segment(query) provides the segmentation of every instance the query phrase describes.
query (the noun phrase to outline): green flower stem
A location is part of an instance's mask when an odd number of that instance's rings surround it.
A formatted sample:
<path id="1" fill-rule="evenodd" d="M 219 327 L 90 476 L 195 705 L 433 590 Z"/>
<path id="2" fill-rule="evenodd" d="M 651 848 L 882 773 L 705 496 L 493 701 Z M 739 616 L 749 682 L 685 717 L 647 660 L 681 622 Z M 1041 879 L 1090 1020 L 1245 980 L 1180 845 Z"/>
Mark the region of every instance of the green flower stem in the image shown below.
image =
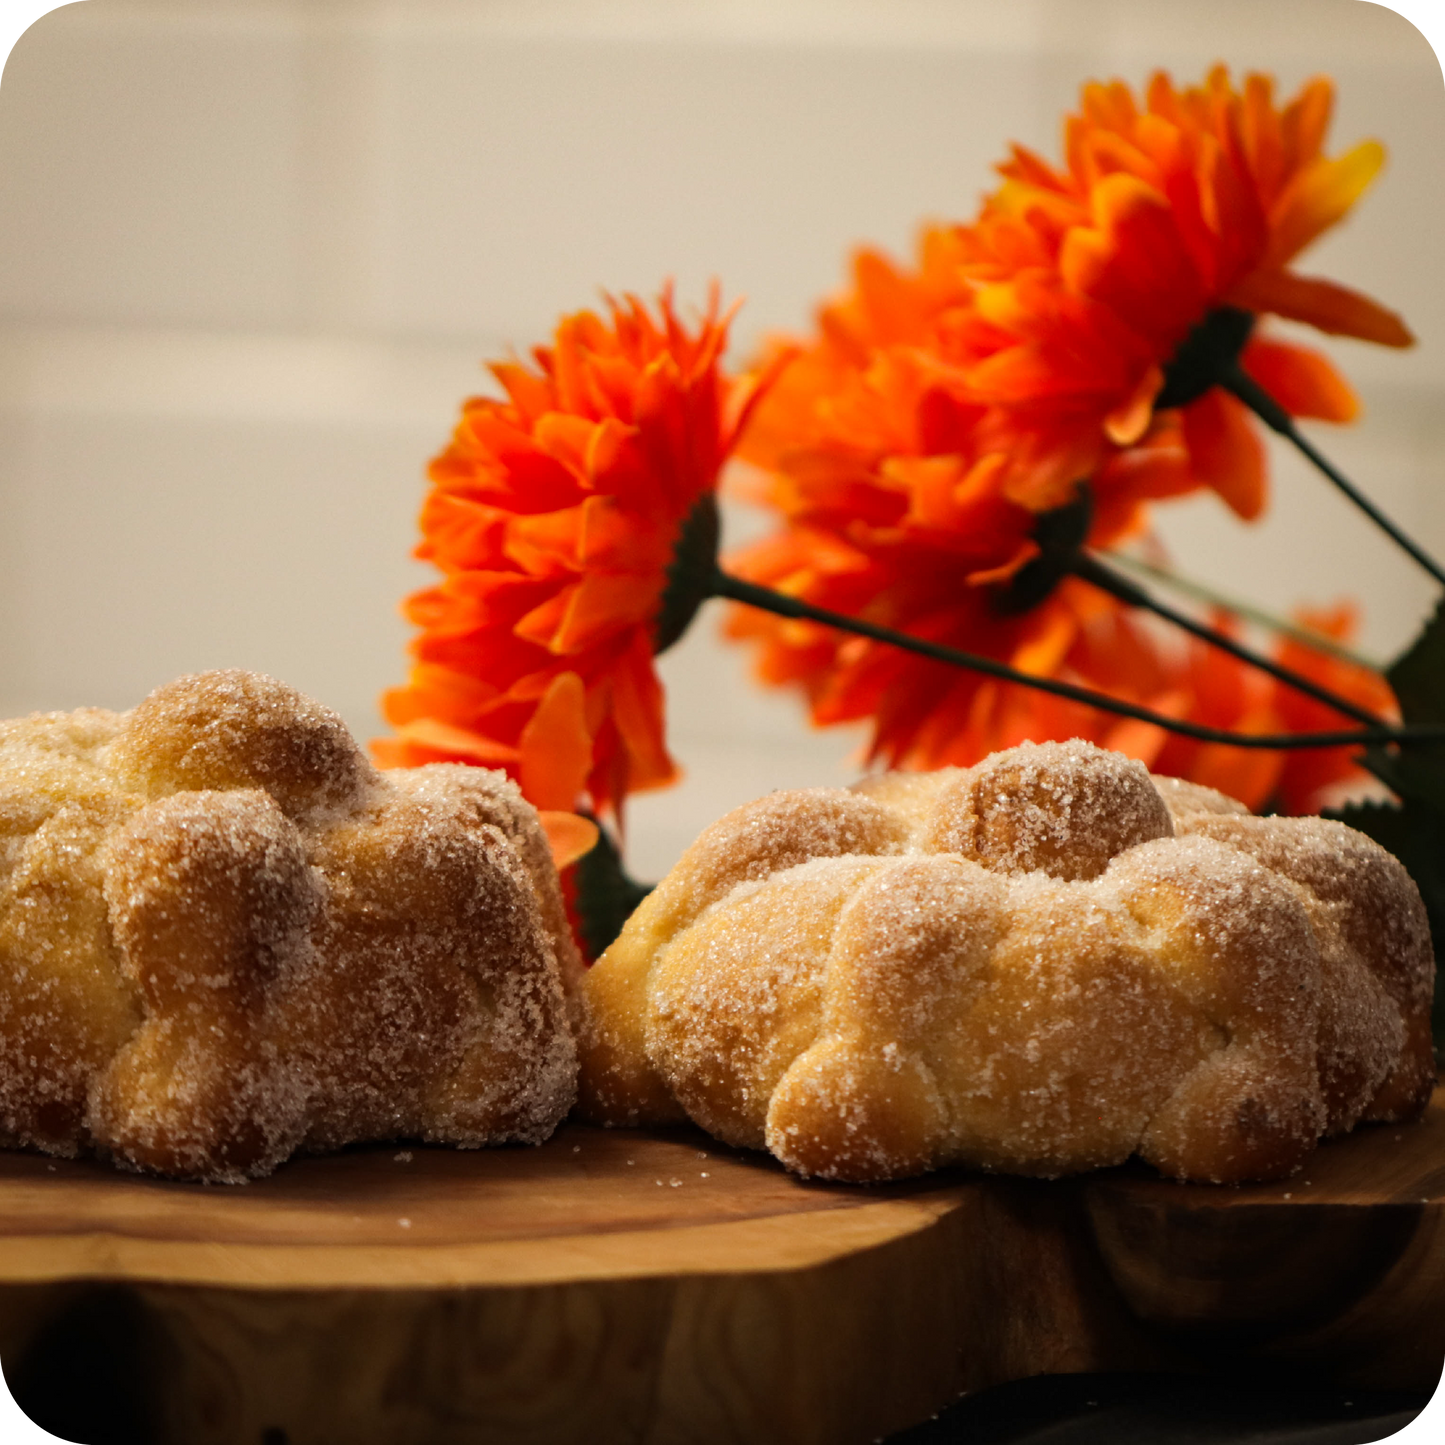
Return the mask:
<path id="1" fill-rule="evenodd" d="M 1385 725 L 1385 720 L 1305 676 L 1262 655 L 1161 601 L 1114 570 L 1084 548 L 1093 518 L 1092 490 L 1087 481 L 1078 482 L 1072 501 L 1038 515 L 1030 536 L 1039 550 L 993 595 L 997 608 L 1005 616 L 1018 616 L 1040 604 L 1066 575 L 1076 576 L 1136 609 L 1148 610 L 1230 655 L 1328 707 L 1369 726 Z"/>
<path id="2" fill-rule="evenodd" d="M 1245 734 L 1177 719 L 1065 681 L 1026 674 L 992 658 L 974 654 L 895 631 L 860 618 L 845 616 L 718 571 L 710 589 L 713 595 L 748 605 L 784 618 L 810 621 L 889 644 L 930 659 L 961 667 L 1153 725 L 1197 741 L 1258 749 L 1306 749 L 1356 745 L 1375 746 L 1414 741 L 1445 742 L 1445 725 L 1377 726 L 1351 730 L 1272 734 Z"/>
<path id="3" fill-rule="evenodd" d="M 1099 554 L 1112 564 L 1155 581 L 1183 595 L 1233 613 L 1248 621 L 1314 650 L 1332 656 L 1345 663 L 1375 672 L 1383 672 L 1383 665 L 1334 639 L 1278 617 L 1252 604 L 1232 596 L 1210 585 L 1125 553 L 1106 551 Z"/>
<path id="4" fill-rule="evenodd" d="M 1220 384 L 1248 407 L 1270 428 L 1293 443 L 1344 495 L 1438 582 L 1445 586 L 1445 570 L 1365 496 L 1297 429 L 1293 419 L 1243 368 L 1236 356 L 1221 372 Z"/>
<path id="5" fill-rule="evenodd" d="M 1096 557 L 1081 551 L 1075 557 L 1071 570 L 1078 577 L 1128 605 L 1150 611 L 1224 652 L 1258 669 L 1336 711 L 1368 726 L 1386 725 L 1377 715 L 1317 684 L 1310 679 L 1269 659 L 1157 599 L 1114 571 Z"/>

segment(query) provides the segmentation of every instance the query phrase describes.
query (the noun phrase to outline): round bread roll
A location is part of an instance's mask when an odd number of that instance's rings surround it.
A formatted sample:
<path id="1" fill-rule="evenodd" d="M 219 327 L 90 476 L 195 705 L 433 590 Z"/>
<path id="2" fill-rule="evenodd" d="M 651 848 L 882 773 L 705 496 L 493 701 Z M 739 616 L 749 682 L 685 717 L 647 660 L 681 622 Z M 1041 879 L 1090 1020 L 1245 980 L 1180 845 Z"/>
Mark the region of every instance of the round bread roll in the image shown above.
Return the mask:
<path id="1" fill-rule="evenodd" d="M 378 774 L 334 714 L 273 679 L 245 672 L 211 672 L 174 681 L 125 714 L 88 710 L 0 722 L 0 1143 L 67 1155 L 98 1151 L 123 1166 L 177 1177 L 232 1182 L 267 1173 L 296 1150 L 330 1150 L 356 1140 L 410 1138 L 464 1146 L 545 1139 L 573 1104 L 576 1061 L 567 994 L 581 972 L 539 818 L 504 775 L 448 763 Z"/>
<path id="2" fill-rule="evenodd" d="M 1366 1120 L 1401 1120 L 1422 1110 L 1435 1081 L 1429 1022 L 1435 959 L 1416 886 L 1392 855 L 1345 825 L 1316 818 L 1257 818 L 1223 793 L 1150 774 L 1140 763 L 1078 740 L 1010 748 L 968 769 L 874 777 L 852 788 L 778 793 L 737 810 L 702 833 L 585 978 L 580 1112 L 606 1125 L 693 1121 L 731 1145 L 768 1150 L 797 1174 L 852 1181 L 894 1180 L 952 1164 L 1049 1177 L 1119 1163 L 1136 1154 L 1173 1178 L 1221 1182 L 1271 1179 L 1295 1172 L 1321 1139 Z"/>

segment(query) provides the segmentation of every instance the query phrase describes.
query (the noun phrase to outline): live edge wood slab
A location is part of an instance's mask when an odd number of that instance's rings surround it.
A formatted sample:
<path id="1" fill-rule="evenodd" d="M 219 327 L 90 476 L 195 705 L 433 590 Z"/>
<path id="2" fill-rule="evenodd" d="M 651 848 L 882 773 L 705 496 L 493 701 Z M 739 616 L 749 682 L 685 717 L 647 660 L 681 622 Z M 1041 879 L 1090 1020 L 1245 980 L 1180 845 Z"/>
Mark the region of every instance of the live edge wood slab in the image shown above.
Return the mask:
<path id="1" fill-rule="evenodd" d="M 606 1131 L 568 1125 L 542 1148 L 464 1152 L 395 1145 L 291 1162 L 270 1179 L 239 1188 L 187 1186 L 122 1175 L 100 1164 L 0 1152 L 0 1358 L 13 1381 L 40 1339 L 64 1364 L 67 1321 L 110 1318 L 131 1388 L 143 1394 L 155 1439 L 180 1445 L 428 1445 L 537 1442 L 829 1445 L 871 1441 L 927 1417 L 963 1392 L 1036 1373 L 1116 1370 L 1302 1371 L 1358 1386 L 1433 1388 L 1445 1359 L 1445 1105 L 1439 1095 L 1419 1124 L 1370 1127 L 1321 1148 L 1302 1175 L 1280 1185 L 1233 1188 L 1173 1185 L 1134 1165 L 1056 1183 L 953 1172 L 906 1184 L 868 1188 L 797 1182 L 764 1157 L 728 1151 L 696 1131 Z M 87 1312 L 88 1302 L 121 1298 L 126 1308 Z"/>

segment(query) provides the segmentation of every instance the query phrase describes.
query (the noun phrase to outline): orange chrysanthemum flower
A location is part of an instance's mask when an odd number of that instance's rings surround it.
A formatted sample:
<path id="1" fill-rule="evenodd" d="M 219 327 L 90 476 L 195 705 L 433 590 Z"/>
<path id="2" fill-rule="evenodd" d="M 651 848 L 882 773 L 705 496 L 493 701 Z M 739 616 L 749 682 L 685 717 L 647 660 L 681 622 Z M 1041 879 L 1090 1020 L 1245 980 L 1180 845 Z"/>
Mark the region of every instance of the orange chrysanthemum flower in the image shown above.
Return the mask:
<path id="1" fill-rule="evenodd" d="M 1184 450 L 1188 484 L 1212 486 L 1242 517 L 1256 516 L 1264 503 L 1263 451 L 1239 403 L 1215 387 L 1158 424 L 1155 413 L 1168 366 L 1191 331 L 1218 308 L 1279 315 L 1333 333 L 1400 347 L 1413 342 L 1400 317 L 1349 289 L 1289 269 L 1295 256 L 1347 213 L 1383 165 L 1383 148 L 1370 140 L 1333 159 L 1322 152 L 1334 96 L 1328 79 L 1312 79 L 1282 110 L 1275 107 L 1271 79 L 1252 73 L 1237 92 L 1222 65 L 1199 87 L 1180 90 L 1162 73 L 1152 79 L 1142 108 L 1122 82 L 1084 87 L 1081 111 L 1066 122 L 1066 165 L 1059 171 L 1020 146 L 1000 169 L 1005 184 L 986 201 L 978 221 L 959 230 L 960 267 L 970 287 L 967 303 L 940 324 L 969 396 L 992 409 L 1000 436 L 1023 448 L 1014 492 L 1040 510 L 1066 500 L 1076 479 L 1094 473 L 1111 450 L 1144 440 Z M 1255 337 L 1240 358 L 1245 369 L 1292 414 L 1346 421 L 1358 410 L 1354 394 L 1321 354 L 1297 346 Z"/>
<path id="2" fill-rule="evenodd" d="M 1063 675 L 1145 704 L 1170 688 L 1143 629 L 1117 601 L 1069 578 L 1040 605 L 1018 614 L 1000 607 L 1002 587 L 1039 551 L 1032 537 L 1037 515 L 1007 495 L 1008 457 L 982 448 L 979 409 L 938 384 L 929 358 L 912 348 L 880 348 L 861 366 L 832 344 L 813 348 L 791 364 L 762 404 L 744 442 L 750 456 L 769 450 L 775 468 L 751 482 L 754 499 L 781 513 L 786 527 L 729 559 L 737 575 L 827 609 L 1005 662 L 1031 674 Z M 827 627 L 740 607 L 729 616 L 730 635 L 759 642 L 759 674 L 769 683 L 801 686 L 817 726 L 868 719 L 874 724 L 870 758 L 904 768 L 966 763 L 1030 737 L 1082 735 L 1109 744 L 1119 719 Z M 1111 508 L 1107 491 L 1091 528 L 1096 538 L 1115 540 L 1138 520 L 1132 500 Z M 827 380 L 804 409 L 797 409 L 799 393 L 825 375 Z"/>
<path id="3" fill-rule="evenodd" d="M 869 250 L 855 257 L 851 289 L 820 312 L 819 331 L 772 394 L 748 440 L 745 456 L 767 469 L 786 469 L 795 447 L 831 427 L 833 399 L 886 357 L 910 352 L 938 391 L 974 408 L 977 449 L 1007 457 L 1006 495 L 1037 512 L 1061 505 L 1080 479 L 1092 477 L 1107 517 L 1143 502 L 1209 486 L 1246 519 L 1258 515 L 1265 501 L 1264 455 L 1256 430 L 1239 402 L 1216 387 L 1178 407 L 1157 408 L 1171 361 L 1194 329 L 1219 308 L 1275 314 L 1334 333 L 1405 347 L 1413 340 L 1399 316 L 1345 287 L 1289 269 L 1297 253 L 1346 214 L 1382 166 L 1383 148 L 1371 140 L 1334 159 L 1322 152 L 1334 94 L 1328 79 L 1311 80 L 1282 110 L 1275 107 L 1270 79 L 1251 74 L 1238 92 L 1221 66 L 1200 87 L 1178 90 L 1164 74 L 1154 76 L 1142 108 L 1122 82 L 1084 87 L 1081 111 L 1066 124 L 1067 164 L 1059 171 L 1021 146 L 998 168 L 1005 179 L 973 224 L 926 228 L 912 269 Z M 1347 422 L 1359 411 L 1354 393 L 1325 357 L 1311 349 L 1254 334 L 1241 355 L 1242 367 L 1292 415 Z"/>
<path id="4" fill-rule="evenodd" d="M 756 498 L 783 513 L 787 527 L 730 559 L 730 569 L 746 579 L 824 608 L 933 641 L 990 655 L 1032 672 L 1054 672 L 1076 641 L 1078 608 L 1091 609 L 1096 594 L 1079 583 L 1062 586 L 1045 606 L 1019 616 L 1002 616 L 997 607 L 997 588 L 1037 550 L 1031 538 L 1036 516 L 1003 494 L 1004 457 L 975 453 L 976 410 L 932 385 L 928 367 L 908 352 L 883 352 L 865 370 L 839 371 L 830 396 L 815 409 L 813 431 L 789 438 L 785 466 L 759 481 Z M 928 767 L 969 760 L 1027 736 L 1032 711 L 1053 701 L 1023 688 L 997 685 L 973 673 L 829 628 L 741 607 L 729 617 L 731 635 L 760 641 L 759 673 L 768 683 L 796 683 L 807 693 L 817 725 L 873 719 L 873 754 L 896 766 Z M 819 361 L 815 352 L 786 371 L 777 385 L 785 390 Z M 777 413 L 775 394 L 759 411 L 758 425 Z"/>
<path id="5" fill-rule="evenodd" d="M 716 292 L 695 331 L 682 325 L 665 290 L 654 315 L 635 297 L 609 302 L 607 319 L 586 310 L 562 319 L 551 346 L 535 349 L 535 369 L 514 361 L 490 367 L 506 397 L 469 399 L 449 445 L 433 462 L 416 555 L 438 566 L 442 580 L 407 600 L 406 615 L 421 628 L 409 683 L 385 695 L 384 710 L 397 735 L 373 745 L 383 766 L 451 760 L 505 768 L 539 809 L 618 811 L 627 794 L 671 782 L 677 772 L 665 745 L 663 693 L 654 667 L 659 615 L 680 530 L 699 499 L 711 494 L 757 385 L 726 380 L 719 367 L 729 318 L 718 318 Z"/>

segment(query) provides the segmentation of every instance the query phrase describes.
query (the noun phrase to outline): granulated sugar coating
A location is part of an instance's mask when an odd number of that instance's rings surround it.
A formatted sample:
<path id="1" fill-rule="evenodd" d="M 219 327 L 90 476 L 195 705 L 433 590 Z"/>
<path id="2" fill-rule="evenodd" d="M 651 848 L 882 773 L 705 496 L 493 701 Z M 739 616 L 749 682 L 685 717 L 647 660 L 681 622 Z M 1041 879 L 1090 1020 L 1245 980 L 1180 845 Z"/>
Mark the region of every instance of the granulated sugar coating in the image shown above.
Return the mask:
<path id="1" fill-rule="evenodd" d="M 267 1173 L 294 1151 L 332 1149 L 356 1140 L 412 1137 L 464 1146 L 545 1139 L 573 1103 L 576 1066 L 565 985 L 581 975 L 538 817 L 503 776 L 450 764 L 378 774 L 334 714 L 271 679 L 239 671 L 180 678 L 125 715 L 92 710 L 0 722 L 0 1142 L 71 1156 L 95 1150 L 128 1167 L 228 1183 Z"/>
<path id="2" fill-rule="evenodd" d="M 963 771 L 935 800 L 930 828 L 921 841 L 929 851 L 960 853 L 1005 873 L 1027 873 L 1040 869 L 1058 878 L 1080 880 L 1100 876 L 1112 858 L 1130 846 L 1174 833 L 1170 811 L 1141 763 L 1076 739 L 1065 743 L 1030 744 L 993 754 L 987 766 Z"/>
<path id="3" fill-rule="evenodd" d="M 1206 787 L 1150 776 L 1141 764 L 1078 740 L 1013 748 L 968 769 L 870 778 L 855 789 L 779 793 L 738 810 L 708 829 L 644 903 L 586 978 L 580 1111 L 595 1122 L 643 1124 L 692 1119 L 730 1144 L 768 1149 L 797 1173 L 861 1182 L 904 1177 L 953 1163 L 1050 1177 L 1141 1157 L 1175 1178 L 1227 1182 L 1282 1177 L 1299 1168 L 1320 1139 L 1366 1120 L 1403 1120 L 1422 1109 L 1435 1079 L 1428 1018 L 1435 966 L 1420 896 L 1400 863 L 1369 839 L 1335 822 L 1251 817 L 1242 805 Z"/>

